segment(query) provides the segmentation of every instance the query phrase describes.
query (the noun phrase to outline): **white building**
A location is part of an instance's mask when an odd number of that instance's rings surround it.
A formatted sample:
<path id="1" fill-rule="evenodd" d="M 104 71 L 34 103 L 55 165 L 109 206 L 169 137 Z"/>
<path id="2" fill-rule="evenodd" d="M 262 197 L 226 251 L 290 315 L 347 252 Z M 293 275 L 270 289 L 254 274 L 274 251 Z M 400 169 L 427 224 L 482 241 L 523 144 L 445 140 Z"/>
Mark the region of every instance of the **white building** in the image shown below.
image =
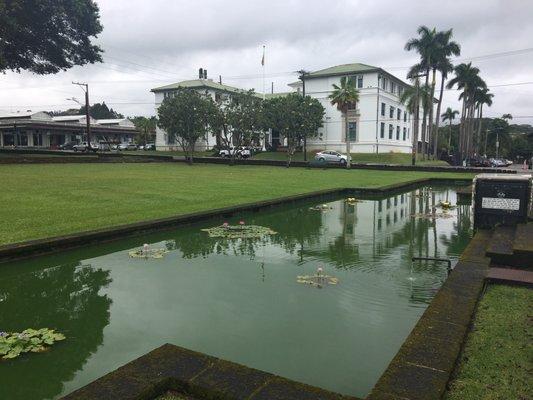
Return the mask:
<path id="1" fill-rule="evenodd" d="M 184 81 L 164 86 L 151 89 L 155 96 L 155 107 L 156 115 L 159 107 L 165 98 L 174 96 L 177 90 L 181 88 L 192 89 L 211 97 L 215 101 L 227 101 L 231 98 L 232 94 L 246 92 L 243 89 L 221 84 L 205 77 L 202 74 L 202 78 Z M 178 143 L 161 128 L 157 126 L 156 131 L 156 150 L 182 150 Z M 220 140 L 216 133 L 211 133 L 203 140 L 199 140 L 196 145 L 195 151 L 203 151 L 212 149 L 217 143 Z"/>
<path id="2" fill-rule="evenodd" d="M 409 85 L 398 78 L 378 67 L 357 63 L 336 66 L 308 73 L 305 78 L 305 94 L 319 100 L 325 109 L 323 127 L 319 129 L 319 138 L 307 140 L 307 150 L 336 150 L 342 152 L 346 152 L 346 124 L 344 115 L 336 107 L 332 106 L 328 97 L 333 92 L 333 84 L 339 85 L 343 76 L 354 78 L 359 92 L 359 101 L 356 108 L 348 112 L 350 152 L 355 153 L 387 153 L 392 152 L 411 153 L 414 118 L 400 101 L 401 94 Z M 184 81 L 160 87 L 151 90 L 155 95 L 155 106 L 156 112 L 164 99 L 173 95 L 180 88 L 189 88 L 212 97 L 216 101 L 229 99 L 233 93 L 243 92 L 243 89 L 221 84 L 207 78 L 200 72 L 200 79 Z M 158 127 L 156 133 L 156 149 L 161 150 L 181 150 L 176 142 L 169 138 L 165 131 Z M 196 150 L 208 150 L 217 144 L 217 134 L 210 134 L 206 139 L 197 143 Z M 265 142 L 275 147 L 285 144 L 283 139 L 274 131 L 265 134 Z M 294 91 L 303 92 L 303 83 L 300 81 L 289 84 Z M 267 98 L 286 95 L 287 93 L 266 94 Z"/>
<path id="3" fill-rule="evenodd" d="M 326 110 L 323 125 L 319 132 L 321 139 L 307 140 L 308 149 L 327 149 L 345 152 L 346 146 L 346 125 L 345 118 L 336 106 L 332 106 L 328 97 L 333 91 L 333 84 L 340 85 L 340 79 L 344 76 L 354 78 L 359 92 L 359 101 L 356 108 L 348 112 L 350 151 L 354 153 L 378 153 L 395 152 L 410 153 L 412 149 L 413 116 L 407 111 L 405 105 L 400 102 L 400 96 L 408 85 L 396 77 L 380 68 L 364 64 L 356 63 L 336 66 L 312 72 L 305 76 L 305 94 L 319 100 Z M 303 90 L 303 83 L 299 81 L 288 85 L 299 91 Z"/>
<path id="4" fill-rule="evenodd" d="M 86 139 L 86 115 L 57 116 L 53 117 L 43 111 L 34 112 L 27 111 L 25 112 L 18 112 L 0 113 L 0 147 L 18 147 L 47 148 L 56 149 L 61 145 L 69 142 L 78 143 Z M 96 120 L 90 117 L 91 133 L 91 141 L 113 143 L 132 142 L 137 132 L 132 122 L 127 119 L 122 119 L 117 122 L 110 122 L 110 120 Z"/>

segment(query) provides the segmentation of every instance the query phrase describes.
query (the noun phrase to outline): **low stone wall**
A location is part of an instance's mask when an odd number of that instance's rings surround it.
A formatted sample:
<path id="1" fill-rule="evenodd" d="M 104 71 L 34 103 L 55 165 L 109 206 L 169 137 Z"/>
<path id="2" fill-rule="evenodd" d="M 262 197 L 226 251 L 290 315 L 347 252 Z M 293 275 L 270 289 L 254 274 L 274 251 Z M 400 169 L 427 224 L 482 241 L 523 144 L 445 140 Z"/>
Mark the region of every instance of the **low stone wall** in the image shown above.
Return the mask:
<path id="1" fill-rule="evenodd" d="M 271 374 L 169 344 L 166 344 L 154 350 L 62 398 L 62 400 L 100 400 L 104 399 L 137 400 L 151 400 L 169 390 L 200 400 L 216 399 L 235 400 L 359 400 L 354 397 L 345 396 L 293 381 Z"/>
<path id="2" fill-rule="evenodd" d="M 365 163 L 353 163 L 350 168 L 354 170 L 360 169 L 406 171 L 435 172 L 483 173 L 503 173 L 516 174 L 516 170 L 496 168 L 466 167 L 454 166 L 433 166 L 389 164 Z M 279 160 L 240 159 L 232 160 L 227 158 L 211 157 L 193 157 L 193 163 L 229 164 L 234 163 L 236 165 L 262 165 L 283 167 L 287 167 L 287 162 Z M 290 167 L 303 167 L 329 169 L 329 168 L 338 169 L 346 169 L 341 164 L 325 164 L 302 161 L 292 161 Z M 175 160 L 185 162 L 185 159 Z"/>
<path id="3" fill-rule="evenodd" d="M 461 256 L 459 261 L 424 313 L 421 318 L 379 380 L 368 397 L 367 400 L 437 400 L 441 399 L 458 359 L 471 322 L 489 270 L 490 259 L 484 255 L 491 236 L 490 231 L 478 231 Z"/>

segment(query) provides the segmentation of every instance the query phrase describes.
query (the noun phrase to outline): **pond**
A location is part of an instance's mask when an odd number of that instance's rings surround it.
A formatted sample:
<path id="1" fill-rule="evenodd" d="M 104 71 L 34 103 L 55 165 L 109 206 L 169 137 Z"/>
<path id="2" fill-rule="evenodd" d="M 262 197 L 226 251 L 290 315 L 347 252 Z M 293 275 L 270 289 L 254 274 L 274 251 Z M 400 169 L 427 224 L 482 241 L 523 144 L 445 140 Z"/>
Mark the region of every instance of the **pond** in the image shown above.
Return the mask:
<path id="1" fill-rule="evenodd" d="M 12 360 L 0 361 L 0 399 L 25 400 L 58 398 L 167 342 L 337 392 L 363 397 L 367 395 L 412 329 L 447 276 L 446 265 L 429 262 L 411 263 L 412 256 L 444 257 L 456 260 L 471 238 L 470 206 L 459 206 L 445 213 L 437 207 L 437 218 L 427 218 L 433 206 L 446 199 L 456 204 L 454 188 L 434 187 L 351 203 L 342 198 L 308 201 L 208 221 L 161 232 L 64 252 L 53 255 L 0 265 L 0 331 L 17 332 L 27 328 L 54 328 L 68 337 L 44 353 L 29 353 Z M 277 234 L 245 239 L 213 238 L 200 229 L 240 222 L 271 228 Z M 145 244 L 168 251 L 159 258 L 133 258 L 129 253 Z M 318 268 L 339 283 L 318 286 L 302 282 L 301 276 L 314 276 Z"/>

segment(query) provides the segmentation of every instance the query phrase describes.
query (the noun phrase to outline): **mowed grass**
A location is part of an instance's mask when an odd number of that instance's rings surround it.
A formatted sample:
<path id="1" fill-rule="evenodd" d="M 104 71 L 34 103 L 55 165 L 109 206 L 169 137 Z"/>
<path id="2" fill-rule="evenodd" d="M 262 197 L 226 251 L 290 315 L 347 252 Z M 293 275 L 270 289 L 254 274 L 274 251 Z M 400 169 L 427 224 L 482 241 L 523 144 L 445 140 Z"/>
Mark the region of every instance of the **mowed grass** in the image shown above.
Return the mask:
<path id="1" fill-rule="evenodd" d="M 489 287 L 479 305 L 473 330 L 468 336 L 457 374 L 452 381 L 450 391 L 445 395 L 445 400 L 521 400 L 530 399 L 533 392 L 533 381 L 531 375 L 533 367 L 533 324 L 531 311 L 533 304 L 533 293 L 532 289 L 497 285 Z"/>
<path id="2" fill-rule="evenodd" d="M 326 189 L 344 187 L 377 187 L 434 176 L 452 178 L 465 177 L 472 178 L 471 174 L 353 170 L 289 168 L 258 166 L 234 166 L 203 164 L 189 166 L 183 163 L 149 163 L 93 164 L 76 164 L 0 165 L 1 202 L 0 213 L 0 244 L 4 244 L 54 236 L 187 213 L 200 211 Z"/>

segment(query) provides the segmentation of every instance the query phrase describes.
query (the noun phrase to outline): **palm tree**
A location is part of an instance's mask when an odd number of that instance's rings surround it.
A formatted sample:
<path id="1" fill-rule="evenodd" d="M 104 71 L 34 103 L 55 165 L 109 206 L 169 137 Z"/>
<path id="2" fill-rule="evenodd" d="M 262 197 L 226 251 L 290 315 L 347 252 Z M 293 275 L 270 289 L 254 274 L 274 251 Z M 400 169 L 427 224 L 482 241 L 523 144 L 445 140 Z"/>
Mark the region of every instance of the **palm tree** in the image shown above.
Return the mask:
<path id="1" fill-rule="evenodd" d="M 459 133 L 459 146 L 457 155 L 458 155 L 459 160 L 462 160 L 466 154 L 467 146 L 466 135 L 467 137 L 466 122 L 469 115 L 469 100 L 471 96 L 473 88 L 479 87 L 479 70 L 477 67 L 473 67 L 471 62 L 467 64 L 463 63 L 454 67 L 455 77 L 450 80 L 446 86 L 449 90 L 456 85 L 458 90 L 462 90 L 462 92 L 458 99 L 463 100 L 462 104 L 460 128 Z"/>
<path id="2" fill-rule="evenodd" d="M 447 107 L 446 111 L 441 115 L 442 119 L 443 122 L 448 121 L 449 121 L 448 149 L 449 149 L 451 145 L 452 127 L 452 123 L 453 121 L 459 113 L 459 111 L 458 110 L 454 110 L 450 107 Z"/>
<path id="3" fill-rule="evenodd" d="M 415 78 L 414 72 L 418 75 L 422 72 L 425 76 L 425 85 L 428 85 L 429 75 L 438 45 L 437 32 L 435 28 L 431 29 L 425 26 L 421 26 L 416 30 L 420 37 L 409 39 L 405 46 L 405 50 L 409 51 L 414 50 L 419 53 L 421 59 L 420 63 L 414 66 L 408 73 L 408 78 Z M 423 115 L 422 132 L 422 146 L 423 160 L 426 156 L 426 119 L 428 110 L 424 109 Z"/>
<path id="4" fill-rule="evenodd" d="M 340 82 L 340 86 L 333 83 L 333 91 L 328 97 L 332 105 L 336 106 L 339 111 L 344 115 L 345 121 L 347 163 L 346 164 L 347 168 L 350 168 L 351 163 L 349 130 L 348 109 L 356 109 L 357 102 L 359 101 L 359 92 L 356 87 L 356 81 L 351 77 L 341 77 Z"/>
<path id="5" fill-rule="evenodd" d="M 494 95 L 490 93 L 488 88 L 484 87 L 485 88 L 478 88 L 474 95 L 474 99 L 476 103 L 477 115 L 477 126 L 476 143 L 475 152 L 479 154 L 480 143 L 481 139 L 481 133 L 483 113 L 483 106 L 486 105 L 490 107 L 492 104 L 492 99 Z"/>
<path id="6" fill-rule="evenodd" d="M 503 114 L 501 118 L 505 120 L 512 120 L 513 118 L 511 114 L 507 113 L 508 114 Z"/>
<path id="7" fill-rule="evenodd" d="M 436 54 L 433 66 L 433 71 L 439 71 L 441 74 L 441 84 L 438 101 L 434 132 L 431 133 L 434 139 L 433 148 L 434 152 L 433 155 L 436 160 L 438 153 L 438 130 L 440 118 L 439 118 L 441 109 L 444 87 L 446 79 L 449 73 L 453 71 L 453 66 L 449 58 L 451 56 L 460 56 L 460 45 L 456 42 L 451 40 L 454 31 L 451 29 L 447 31 L 442 31 L 438 33 Z M 434 96 L 435 86 L 432 82 L 432 97 Z"/>
<path id="8" fill-rule="evenodd" d="M 421 86 L 418 78 L 414 78 L 414 85 L 406 87 L 400 98 L 400 102 L 406 105 L 407 109 L 414 118 L 412 139 L 413 153 L 413 164 L 416 159 L 416 154 L 418 150 L 419 128 L 419 113 L 421 104 L 425 110 L 428 90 L 427 85 Z M 420 103 L 422 98 L 422 104 Z"/>

